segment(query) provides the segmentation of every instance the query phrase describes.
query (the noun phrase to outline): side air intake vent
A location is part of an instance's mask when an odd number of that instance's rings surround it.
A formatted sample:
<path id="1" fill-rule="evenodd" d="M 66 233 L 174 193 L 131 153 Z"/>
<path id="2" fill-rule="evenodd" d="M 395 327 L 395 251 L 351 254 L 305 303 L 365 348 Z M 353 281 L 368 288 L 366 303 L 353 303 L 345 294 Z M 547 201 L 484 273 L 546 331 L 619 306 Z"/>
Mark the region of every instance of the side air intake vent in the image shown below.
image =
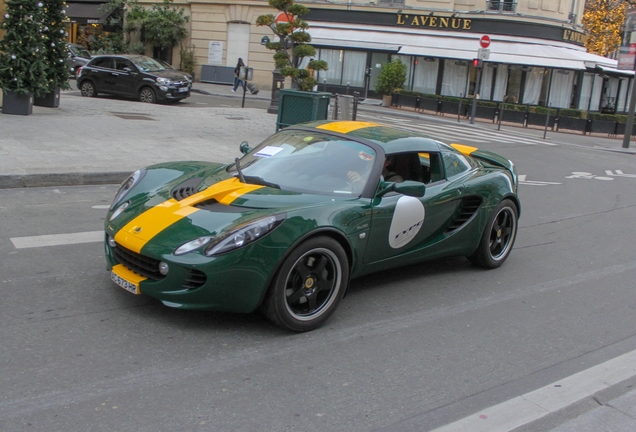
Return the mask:
<path id="1" fill-rule="evenodd" d="M 177 186 L 171 191 L 171 195 L 175 200 L 180 201 L 198 192 L 198 187 L 202 180 L 201 178 L 192 178 L 185 181 Z"/>
<path id="2" fill-rule="evenodd" d="M 477 196 L 473 196 L 464 198 L 460 204 L 458 211 L 454 220 L 449 227 L 445 231 L 446 234 L 450 233 L 456 230 L 465 224 L 476 213 L 480 206 L 483 198 Z"/>

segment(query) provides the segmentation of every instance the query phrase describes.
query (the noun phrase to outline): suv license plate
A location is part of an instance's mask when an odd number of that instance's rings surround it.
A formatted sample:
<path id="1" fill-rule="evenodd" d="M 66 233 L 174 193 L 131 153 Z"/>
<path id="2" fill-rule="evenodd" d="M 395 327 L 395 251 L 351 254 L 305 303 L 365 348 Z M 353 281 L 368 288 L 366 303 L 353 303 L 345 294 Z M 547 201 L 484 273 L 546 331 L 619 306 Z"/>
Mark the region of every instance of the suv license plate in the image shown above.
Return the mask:
<path id="1" fill-rule="evenodd" d="M 181 87 L 183 88 L 179 88 L 178 91 L 178 92 L 183 93 L 181 92 L 186 92 L 190 89 L 187 87 Z"/>
<path id="2" fill-rule="evenodd" d="M 140 294 L 138 287 L 134 284 L 124 279 L 115 273 L 116 272 L 111 271 L 111 279 L 118 285 L 128 291 L 134 294 Z"/>

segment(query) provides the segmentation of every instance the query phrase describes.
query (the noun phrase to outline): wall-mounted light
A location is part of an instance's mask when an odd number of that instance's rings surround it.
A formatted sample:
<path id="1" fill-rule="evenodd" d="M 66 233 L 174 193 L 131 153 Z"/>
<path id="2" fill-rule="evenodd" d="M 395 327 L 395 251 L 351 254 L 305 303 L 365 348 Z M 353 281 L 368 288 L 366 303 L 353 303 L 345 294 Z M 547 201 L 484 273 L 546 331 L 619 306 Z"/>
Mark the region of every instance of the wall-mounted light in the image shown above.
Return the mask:
<path id="1" fill-rule="evenodd" d="M 486 63 L 487 66 L 493 68 L 498 68 L 498 64 L 494 63 Z"/>
<path id="2" fill-rule="evenodd" d="M 428 57 L 424 57 L 424 61 L 429 62 L 434 62 L 437 60 L 434 58 Z"/>
<path id="3" fill-rule="evenodd" d="M 466 66 L 467 64 L 466 62 L 462 61 L 457 61 L 456 60 L 455 65 L 462 66 Z"/>
<path id="4" fill-rule="evenodd" d="M 433 16 L 434 14 L 434 12 L 430 12 L 429 15 L 429 16 Z"/>

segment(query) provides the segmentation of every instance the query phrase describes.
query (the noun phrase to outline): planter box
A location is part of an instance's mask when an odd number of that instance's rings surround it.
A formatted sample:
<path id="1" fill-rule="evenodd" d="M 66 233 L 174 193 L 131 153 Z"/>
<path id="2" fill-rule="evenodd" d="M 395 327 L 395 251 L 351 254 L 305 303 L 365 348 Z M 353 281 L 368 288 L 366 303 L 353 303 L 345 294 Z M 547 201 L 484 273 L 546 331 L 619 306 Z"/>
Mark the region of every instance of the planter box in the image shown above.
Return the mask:
<path id="1" fill-rule="evenodd" d="M 497 111 L 498 111 L 496 107 L 492 107 L 484 106 L 477 105 L 476 108 L 476 115 L 475 113 L 476 118 L 481 118 L 490 120 L 494 122 Z"/>
<path id="2" fill-rule="evenodd" d="M 525 126 L 526 116 L 527 112 L 521 111 L 507 110 L 503 110 L 501 116 L 501 121 L 506 122 L 517 123 Z"/>
<path id="3" fill-rule="evenodd" d="M 604 133 L 610 135 L 615 135 L 616 133 L 618 123 L 613 121 L 592 120 L 589 128 L 590 133 Z"/>
<path id="4" fill-rule="evenodd" d="M 54 91 L 50 92 L 40 97 L 35 97 L 33 104 L 36 106 L 47 107 L 51 107 L 55 108 L 59 107 L 60 97 L 60 89 L 59 87 Z"/>
<path id="5" fill-rule="evenodd" d="M 548 120 L 548 127 L 553 129 L 555 124 L 555 120 L 556 116 L 551 114 L 549 120 L 547 119 L 548 115 L 539 113 L 528 112 L 527 119 L 527 125 L 542 126 L 546 126 L 546 120 Z"/>
<path id="6" fill-rule="evenodd" d="M 12 91 L 3 90 L 3 101 L 2 112 L 3 114 L 26 115 L 32 115 L 33 99 L 33 95 L 29 94 L 25 95 L 16 93 Z"/>
<path id="7" fill-rule="evenodd" d="M 557 124 L 557 131 L 562 129 L 566 130 L 579 131 L 585 134 L 588 130 L 588 121 L 587 119 L 567 117 L 559 117 Z"/>
<path id="8" fill-rule="evenodd" d="M 624 135 L 625 131 L 626 124 L 624 123 L 619 123 L 617 124 L 616 133 L 618 135 Z M 634 124 L 632 128 L 632 132 L 631 136 L 636 136 L 636 124 Z"/>
<path id="9" fill-rule="evenodd" d="M 444 100 L 443 99 L 440 113 L 447 114 L 458 115 L 458 112 L 460 108 L 459 106 L 459 102 L 446 101 Z"/>
<path id="10" fill-rule="evenodd" d="M 403 107 L 416 108 L 418 98 L 416 96 L 410 95 L 398 94 L 398 99 L 397 97 L 396 105 L 399 107 Z"/>
<path id="11" fill-rule="evenodd" d="M 417 107 L 416 108 L 421 110 L 425 110 L 437 112 L 438 111 L 439 101 L 438 99 L 423 98 L 419 98 L 419 103 Z"/>

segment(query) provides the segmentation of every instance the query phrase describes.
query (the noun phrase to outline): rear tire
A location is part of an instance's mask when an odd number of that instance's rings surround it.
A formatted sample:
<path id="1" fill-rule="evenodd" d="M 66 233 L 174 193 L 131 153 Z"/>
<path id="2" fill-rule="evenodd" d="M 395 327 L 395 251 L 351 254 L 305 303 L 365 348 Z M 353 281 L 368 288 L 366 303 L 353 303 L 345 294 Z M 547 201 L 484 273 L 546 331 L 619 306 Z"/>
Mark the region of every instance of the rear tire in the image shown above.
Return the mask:
<path id="1" fill-rule="evenodd" d="M 308 240 L 293 250 L 285 260 L 278 271 L 270 287 L 261 309 L 269 320 L 286 329 L 301 332 L 312 330 L 320 326 L 333 314 L 344 294 L 349 278 L 349 264 L 345 251 L 337 241 L 328 237 L 317 237 Z"/>
<path id="2" fill-rule="evenodd" d="M 510 199 L 503 199 L 494 210 L 483 232 L 479 245 L 476 250 L 468 259 L 474 264 L 486 268 L 491 269 L 499 267 L 505 261 L 509 255 L 515 242 L 518 226 L 518 211 L 516 206 Z"/>
<path id="3" fill-rule="evenodd" d="M 139 100 L 140 102 L 149 103 L 156 103 L 156 96 L 154 90 L 149 87 L 144 87 L 140 90 L 139 95 Z"/>
<path id="4" fill-rule="evenodd" d="M 82 96 L 87 97 L 95 97 L 98 95 L 96 87 L 94 85 L 91 81 L 85 81 L 81 83 L 80 89 Z"/>

